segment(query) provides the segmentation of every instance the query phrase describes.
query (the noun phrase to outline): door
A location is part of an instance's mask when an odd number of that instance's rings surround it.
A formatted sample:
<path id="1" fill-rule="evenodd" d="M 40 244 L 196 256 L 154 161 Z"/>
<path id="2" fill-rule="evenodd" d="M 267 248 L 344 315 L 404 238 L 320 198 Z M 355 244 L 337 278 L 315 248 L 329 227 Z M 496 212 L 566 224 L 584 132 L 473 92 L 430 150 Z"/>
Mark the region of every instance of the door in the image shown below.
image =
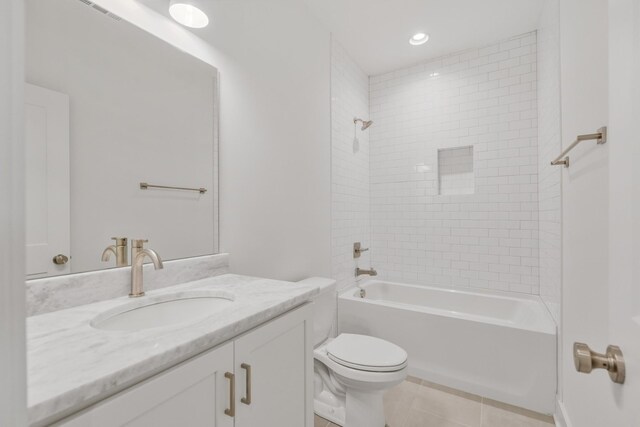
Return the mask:
<path id="1" fill-rule="evenodd" d="M 560 414 L 569 427 L 635 427 L 640 425 L 640 286 L 640 135 L 638 127 L 640 96 L 638 77 L 640 73 L 640 3 L 636 0 L 562 0 L 560 4 L 562 112 L 562 137 L 564 148 L 579 134 L 592 133 L 601 126 L 608 126 L 607 144 L 597 145 L 592 141 L 583 143 L 572 151 L 570 168 L 563 168 L 563 281 L 561 343 L 563 353 Z M 626 378 L 623 384 L 614 383 L 604 369 L 595 369 L 589 374 L 577 372 L 574 366 L 573 347 L 574 342 L 584 342 L 595 352 L 604 353 L 609 344 L 621 347 L 626 364 Z"/>
<path id="2" fill-rule="evenodd" d="M 611 135 L 610 158 L 610 221 L 609 320 L 609 343 L 620 346 L 626 362 L 626 379 L 623 385 L 609 384 L 602 392 L 613 402 L 617 414 L 610 419 L 620 426 L 640 426 L 640 201 L 640 0 L 618 0 L 609 2 L 609 110 Z"/>
<path id="3" fill-rule="evenodd" d="M 25 117 L 26 175 L 25 179 L 26 217 L 26 260 L 27 278 L 33 278 L 71 273 L 70 250 L 70 198 L 69 175 L 69 99 L 67 95 L 26 83 L 25 92 Z"/>
<path id="4" fill-rule="evenodd" d="M 175 367 L 96 405 L 77 415 L 67 419 L 56 425 L 60 427 L 108 427 L 119 426 L 142 427 L 234 427 L 234 418 L 224 412 L 230 409 L 231 380 L 224 375 L 233 371 L 233 343 L 228 343 Z"/>
<path id="5" fill-rule="evenodd" d="M 261 327 L 235 340 L 235 369 L 238 394 L 236 406 L 236 427 L 276 426 L 281 427 L 313 427 L 313 391 L 312 318 L 311 306 L 307 305 L 272 321 Z"/>

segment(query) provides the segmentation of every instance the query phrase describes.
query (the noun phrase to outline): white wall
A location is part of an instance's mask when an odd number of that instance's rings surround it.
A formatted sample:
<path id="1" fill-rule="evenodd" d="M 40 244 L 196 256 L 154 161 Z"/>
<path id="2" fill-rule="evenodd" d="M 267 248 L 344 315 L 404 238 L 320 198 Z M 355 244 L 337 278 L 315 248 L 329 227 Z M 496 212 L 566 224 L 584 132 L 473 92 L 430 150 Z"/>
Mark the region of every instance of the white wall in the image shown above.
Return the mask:
<path id="1" fill-rule="evenodd" d="M 358 260 L 353 258 L 353 242 L 361 242 L 363 249 L 370 246 L 369 134 L 370 130 L 360 131 L 361 123 L 354 132 L 353 118 L 357 117 L 365 120 L 369 119 L 369 78 L 349 56 L 348 52 L 334 39 L 331 46 L 331 113 L 332 211 L 332 277 L 338 281 L 338 289 L 344 289 L 355 282 L 354 271 L 356 267 L 370 268 L 370 252 L 364 252 Z M 354 141 L 354 134 L 358 141 Z"/>
<path id="2" fill-rule="evenodd" d="M 549 164 L 561 151 L 560 76 L 559 0 L 545 0 L 538 27 L 538 169 L 539 222 L 540 295 L 558 325 L 560 321 L 561 274 L 561 176 L 562 168 Z"/>
<path id="3" fill-rule="evenodd" d="M 300 279 L 308 275 L 331 275 L 330 245 L 330 39 L 328 31 L 312 16 L 303 3 L 295 0 L 279 0 L 267 2 L 254 0 L 225 4 L 225 19 L 217 21 L 215 47 L 226 54 L 219 64 L 221 74 L 220 195 L 220 249 L 231 254 L 231 268 L 233 272 L 290 280 Z"/>
<path id="4" fill-rule="evenodd" d="M 112 236 L 149 239 L 149 245 L 166 260 L 213 253 L 217 245 L 214 238 L 214 199 L 216 195 L 214 173 L 214 103 L 217 69 L 177 49 L 124 21 L 117 21 L 76 0 L 28 0 L 26 4 L 26 82 L 70 95 L 71 254 L 71 272 L 78 272 L 113 267 L 116 262 L 102 263 L 99 257 Z M 138 185 L 141 181 L 162 185 L 208 188 L 205 194 L 159 190 L 141 191 Z"/>
<path id="5" fill-rule="evenodd" d="M 459 52 L 409 68 L 371 78 L 371 115 L 376 124 L 371 129 L 371 182 L 372 262 L 384 278 L 415 283 L 505 290 L 538 294 L 537 106 L 536 101 L 536 34 L 528 33 L 482 48 Z M 438 149 L 473 145 L 475 194 L 443 196 L 438 194 Z"/>
<path id="6" fill-rule="evenodd" d="M 213 5 L 224 9 L 224 20 L 213 17 L 210 36 L 198 31 L 207 42 L 138 2 L 119 0 L 97 0 L 103 7 L 215 66 L 220 72 L 220 250 L 231 253 L 231 267 L 233 272 L 294 280 L 310 275 L 331 275 L 330 161 L 330 39 L 328 30 L 321 25 L 302 2 L 292 0 L 223 2 Z"/>
<path id="7" fill-rule="evenodd" d="M 574 341 L 586 342 L 595 351 L 603 351 L 609 343 L 608 283 L 609 269 L 609 144 L 599 145 L 590 140 L 572 151 L 570 168 L 562 170 L 562 256 L 563 260 L 562 289 L 561 353 L 562 357 L 562 403 L 570 423 L 576 427 L 607 426 L 612 425 L 610 416 L 616 405 L 614 393 L 604 393 L 613 386 L 608 376 L 597 372 L 587 375 L 576 372 L 573 364 L 572 347 Z M 608 122 L 608 25 L 607 0 L 561 0 L 560 6 L 562 145 L 566 148 L 580 134 L 591 133 Z"/>
<path id="8" fill-rule="evenodd" d="M 25 334 L 24 245 L 24 192 L 23 95 L 24 70 L 23 65 L 23 2 L 19 0 L 0 1 L 0 237 L 0 425 L 20 427 L 26 425 L 26 377 Z"/>

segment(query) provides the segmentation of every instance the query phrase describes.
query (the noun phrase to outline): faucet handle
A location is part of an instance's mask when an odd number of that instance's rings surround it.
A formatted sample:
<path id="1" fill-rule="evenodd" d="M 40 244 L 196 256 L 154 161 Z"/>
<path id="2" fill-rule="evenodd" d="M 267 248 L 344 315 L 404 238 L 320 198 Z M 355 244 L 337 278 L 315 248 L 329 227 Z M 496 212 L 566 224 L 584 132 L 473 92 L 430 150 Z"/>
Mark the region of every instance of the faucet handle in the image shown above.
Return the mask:
<path id="1" fill-rule="evenodd" d="M 355 242 L 353 245 L 353 258 L 358 258 L 361 256 L 362 252 L 365 252 L 369 250 L 369 248 L 362 248 L 361 246 L 361 242 Z"/>
<path id="2" fill-rule="evenodd" d="M 132 239 L 132 248 L 140 249 L 144 248 L 144 244 L 148 242 L 148 239 Z"/>
<path id="3" fill-rule="evenodd" d="M 113 240 L 116 242 L 116 246 L 127 246 L 128 242 L 128 238 L 124 237 L 112 237 L 111 240 Z"/>

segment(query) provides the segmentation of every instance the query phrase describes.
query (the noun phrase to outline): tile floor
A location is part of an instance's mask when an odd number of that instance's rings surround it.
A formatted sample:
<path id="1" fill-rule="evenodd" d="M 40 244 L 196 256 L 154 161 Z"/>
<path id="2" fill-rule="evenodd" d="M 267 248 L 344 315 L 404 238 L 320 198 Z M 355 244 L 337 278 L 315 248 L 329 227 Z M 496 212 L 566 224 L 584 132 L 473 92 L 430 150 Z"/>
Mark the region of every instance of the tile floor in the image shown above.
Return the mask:
<path id="1" fill-rule="evenodd" d="M 553 418 L 526 410 L 417 379 L 409 377 L 407 380 L 386 393 L 384 403 L 388 427 L 554 427 Z M 336 425 L 316 416 L 314 427 L 336 427 Z"/>

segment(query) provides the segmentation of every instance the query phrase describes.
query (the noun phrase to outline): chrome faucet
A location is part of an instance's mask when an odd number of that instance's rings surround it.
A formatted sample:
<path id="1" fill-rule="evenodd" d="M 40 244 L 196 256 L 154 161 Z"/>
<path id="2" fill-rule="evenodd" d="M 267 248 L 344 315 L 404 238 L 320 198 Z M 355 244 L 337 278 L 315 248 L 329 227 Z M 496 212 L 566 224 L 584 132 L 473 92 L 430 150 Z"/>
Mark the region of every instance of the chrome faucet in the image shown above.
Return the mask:
<path id="1" fill-rule="evenodd" d="M 355 276 L 357 277 L 361 275 L 377 276 L 377 271 L 374 269 L 373 268 L 369 269 L 362 269 L 358 267 L 355 271 Z"/>
<path id="2" fill-rule="evenodd" d="M 101 258 L 101 262 L 109 262 L 112 253 L 116 258 L 116 267 L 122 267 L 128 265 L 128 239 L 120 237 L 112 237 L 111 239 L 116 241 L 115 245 L 111 245 L 104 249 Z"/>
<path id="3" fill-rule="evenodd" d="M 139 297 L 144 295 L 143 280 L 143 268 L 144 260 L 146 257 L 150 258 L 156 270 L 163 268 L 163 264 L 159 255 L 153 250 L 144 248 L 144 243 L 148 242 L 148 240 L 139 239 L 135 240 L 132 240 L 132 251 L 131 274 L 131 292 L 128 297 Z"/>

